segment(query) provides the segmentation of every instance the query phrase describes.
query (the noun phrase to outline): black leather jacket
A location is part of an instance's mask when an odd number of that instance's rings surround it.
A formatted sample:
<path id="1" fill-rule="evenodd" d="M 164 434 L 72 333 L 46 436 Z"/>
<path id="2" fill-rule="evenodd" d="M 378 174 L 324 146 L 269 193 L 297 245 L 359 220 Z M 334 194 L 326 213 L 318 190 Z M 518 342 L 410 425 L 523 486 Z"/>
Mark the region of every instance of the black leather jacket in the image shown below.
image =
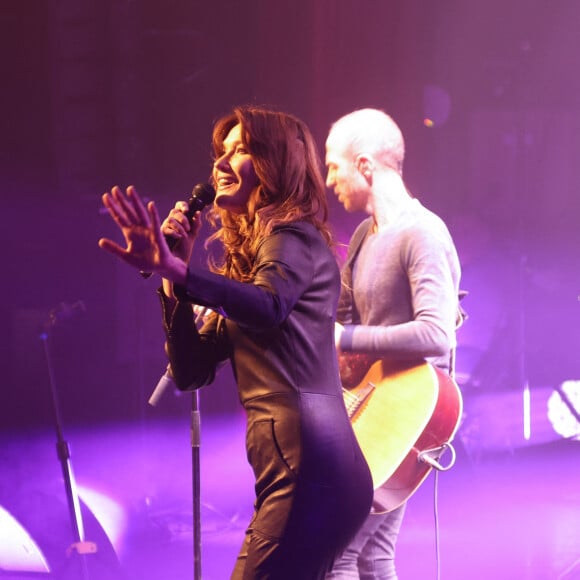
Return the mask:
<path id="1" fill-rule="evenodd" d="M 250 535 L 257 534 L 291 548 L 293 558 L 283 559 L 284 570 L 268 568 L 274 560 L 251 556 L 276 578 L 307 577 L 305 570 L 321 570 L 347 542 L 369 511 L 372 497 L 370 474 L 356 440 L 343 402 L 334 341 L 334 326 L 341 279 L 336 259 L 320 234 L 311 224 L 301 222 L 278 227 L 262 243 L 258 251 L 256 276 L 252 283 L 241 283 L 207 271 L 189 270 L 186 288 L 176 289 L 178 304 L 162 298 L 167 351 L 175 380 L 181 389 L 195 389 L 212 382 L 218 365 L 227 359 L 231 361 L 241 401 L 247 413 L 247 454 L 256 479 L 256 511 L 244 550 L 251 550 Z M 198 332 L 190 302 L 212 308 L 214 312 Z M 300 570 L 291 569 L 295 559 Z"/>

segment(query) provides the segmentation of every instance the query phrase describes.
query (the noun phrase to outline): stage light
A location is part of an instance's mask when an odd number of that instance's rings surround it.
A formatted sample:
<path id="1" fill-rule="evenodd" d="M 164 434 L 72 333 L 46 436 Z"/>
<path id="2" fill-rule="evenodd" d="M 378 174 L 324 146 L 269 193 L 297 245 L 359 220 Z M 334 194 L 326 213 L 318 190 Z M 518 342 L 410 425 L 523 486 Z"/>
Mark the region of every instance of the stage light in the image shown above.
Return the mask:
<path id="1" fill-rule="evenodd" d="M 87 541 L 81 542 L 85 545 L 94 545 L 95 549 L 84 551 L 80 549 L 80 543 L 71 543 L 74 539 L 71 533 L 71 523 L 61 494 L 55 495 L 51 492 L 25 488 L 22 492 L 11 495 L 11 503 L 0 504 L 0 577 L 4 578 L 3 572 L 29 575 L 34 574 L 34 578 L 54 578 L 60 580 L 78 580 L 83 577 L 82 568 L 87 567 L 90 571 L 89 578 L 96 580 L 118 580 L 122 577 L 120 564 L 115 548 L 106 532 L 110 531 L 118 542 L 122 539 L 126 517 L 117 503 L 97 492 L 85 490 L 79 495 L 82 514 Z M 108 529 L 103 526 L 86 503 L 83 496 L 87 496 L 92 505 L 99 513 Z M 76 556 L 82 554 L 82 559 Z"/>
<path id="2" fill-rule="evenodd" d="M 125 510 L 117 502 L 107 495 L 89 487 L 85 487 L 78 485 L 79 495 L 98 521 L 114 548 L 117 554 L 121 553 L 127 525 L 127 515 Z"/>
<path id="3" fill-rule="evenodd" d="M 0 571 L 5 570 L 13 572 L 40 573 L 50 573 L 51 571 L 47 562 L 43 554 L 36 543 L 27 531 L 7 510 L 0 506 Z"/>
<path id="4" fill-rule="evenodd" d="M 548 417 L 555 431 L 560 435 L 565 438 L 580 440 L 580 380 L 567 380 L 554 390 L 548 401 Z"/>
<path id="5" fill-rule="evenodd" d="M 529 441 L 531 437 L 531 396 L 529 383 L 526 382 L 524 386 L 523 395 L 523 434 L 524 440 Z"/>

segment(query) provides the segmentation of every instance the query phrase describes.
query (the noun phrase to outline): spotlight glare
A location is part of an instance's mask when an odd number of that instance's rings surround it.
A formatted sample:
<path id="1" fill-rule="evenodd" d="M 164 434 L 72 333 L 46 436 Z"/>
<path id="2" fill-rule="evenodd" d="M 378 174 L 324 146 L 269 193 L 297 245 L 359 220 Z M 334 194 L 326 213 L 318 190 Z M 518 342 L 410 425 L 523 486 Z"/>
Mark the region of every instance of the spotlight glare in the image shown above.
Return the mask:
<path id="1" fill-rule="evenodd" d="M 563 437 L 573 439 L 580 440 L 580 423 L 579 419 L 580 409 L 580 380 L 567 380 L 554 390 L 548 400 L 548 417 L 555 431 Z"/>
<path id="2" fill-rule="evenodd" d="M 15 571 L 13 572 L 47 573 L 51 571 L 45 558 L 41 551 L 30 535 L 14 517 L 0 505 L 0 576 L 2 570 Z"/>
<path id="3" fill-rule="evenodd" d="M 106 494 L 85 486 L 79 486 L 79 495 L 95 516 L 109 539 L 113 545 L 117 553 L 122 552 L 122 545 L 127 524 L 127 516 L 124 509 L 114 500 Z"/>
<path id="4" fill-rule="evenodd" d="M 529 383 L 526 382 L 523 393 L 523 432 L 524 440 L 529 441 L 531 437 L 531 397 Z"/>

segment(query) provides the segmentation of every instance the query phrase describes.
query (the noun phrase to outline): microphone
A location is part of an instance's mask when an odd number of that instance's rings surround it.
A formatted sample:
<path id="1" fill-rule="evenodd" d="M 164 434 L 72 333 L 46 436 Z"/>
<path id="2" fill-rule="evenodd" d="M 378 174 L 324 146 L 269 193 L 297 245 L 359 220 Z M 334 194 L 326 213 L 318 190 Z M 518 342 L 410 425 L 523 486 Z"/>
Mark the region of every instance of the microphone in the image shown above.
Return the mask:
<path id="1" fill-rule="evenodd" d="M 177 389 L 176 385 L 173 378 L 170 365 L 168 365 L 165 373 L 161 377 L 158 382 L 148 401 L 148 404 L 155 407 L 167 389 L 171 387 Z"/>
<path id="2" fill-rule="evenodd" d="M 185 213 L 188 219 L 192 219 L 195 213 L 204 209 L 208 205 L 212 204 L 215 198 L 216 194 L 215 190 L 211 184 L 207 183 L 198 183 L 193 189 L 190 197 L 188 201 L 188 209 Z M 164 236 L 170 249 L 173 249 L 178 241 L 176 238 L 169 236 Z"/>
<path id="3" fill-rule="evenodd" d="M 148 404 L 154 407 L 156 406 L 168 388 L 172 388 L 175 392 L 180 393 L 174 380 L 170 364 L 168 364 L 165 373 L 160 378 L 148 401 Z M 194 305 L 195 321 L 195 325 L 199 327 L 203 323 L 206 316 L 212 311 L 210 308 L 197 305 Z"/>
<path id="4" fill-rule="evenodd" d="M 214 187 L 208 183 L 198 183 L 193 189 L 190 197 L 187 202 L 188 204 L 188 209 L 185 213 L 188 219 L 192 219 L 195 213 L 202 210 L 208 205 L 212 204 L 215 198 L 216 194 Z M 165 239 L 170 250 L 173 250 L 179 240 L 169 235 L 164 235 Z M 140 273 L 142 277 L 146 279 L 150 277 L 153 273 L 141 271 Z"/>

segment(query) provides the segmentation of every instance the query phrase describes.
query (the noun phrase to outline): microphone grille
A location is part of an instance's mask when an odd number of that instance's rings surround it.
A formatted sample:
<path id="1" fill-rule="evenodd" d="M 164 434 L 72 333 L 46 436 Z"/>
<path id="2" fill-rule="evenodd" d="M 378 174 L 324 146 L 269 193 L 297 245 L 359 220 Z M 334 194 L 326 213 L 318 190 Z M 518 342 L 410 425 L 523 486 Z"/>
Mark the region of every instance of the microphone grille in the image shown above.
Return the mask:
<path id="1" fill-rule="evenodd" d="M 188 215 L 189 214 L 193 215 L 196 211 L 201 211 L 205 206 L 210 205 L 214 201 L 216 194 L 214 187 L 208 183 L 198 183 L 193 189 L 190 200 L 188 201 L 189 209 Z"/>

